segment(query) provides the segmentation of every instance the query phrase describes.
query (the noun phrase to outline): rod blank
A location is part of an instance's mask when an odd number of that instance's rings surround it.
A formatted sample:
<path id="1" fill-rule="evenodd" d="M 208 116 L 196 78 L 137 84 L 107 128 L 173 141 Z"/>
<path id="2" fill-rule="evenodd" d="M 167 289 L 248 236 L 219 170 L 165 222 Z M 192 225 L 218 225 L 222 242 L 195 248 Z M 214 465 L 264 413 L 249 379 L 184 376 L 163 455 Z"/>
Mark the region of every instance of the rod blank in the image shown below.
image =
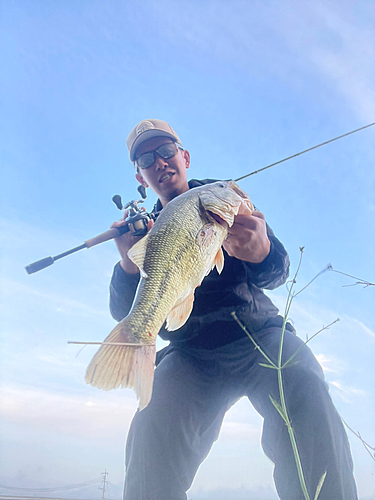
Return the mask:
<path id="1" fill-rule="evenodd" d="M 35 262 L 25 267 L 26 272 L 30 275 L 43 269 L 53 264 L 55 261 L 85 248 L 90 248 L 96 245 L 109 240 L 117 237 L 129 231 L 129 227 L 127 224 L 118 228 L 113 228 L 105 232 L 100 234 L 93 238 L 84 242 L 83 244 L 65 252 L 53 257 L 50 256 Z"/>

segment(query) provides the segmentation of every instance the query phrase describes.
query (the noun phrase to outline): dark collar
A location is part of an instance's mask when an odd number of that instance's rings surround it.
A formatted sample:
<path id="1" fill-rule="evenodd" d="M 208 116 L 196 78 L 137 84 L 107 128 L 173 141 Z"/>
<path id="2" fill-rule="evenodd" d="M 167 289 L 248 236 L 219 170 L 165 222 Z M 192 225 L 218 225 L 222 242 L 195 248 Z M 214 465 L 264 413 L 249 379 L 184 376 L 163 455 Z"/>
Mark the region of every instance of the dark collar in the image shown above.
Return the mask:
<path id="1" fill-rule="evenodd" d="M 212 183 L 217 181 L 217 179 L 205 179 L 201 180 L 195 179 L 190 179 L 192 180 L 188 181 L 189 189 L 190 189 L 201 186 L 207 184 Z M 161 211 L 163 207 L 159 199 L 158 199 L 152 210 L 153 213 Z"/>

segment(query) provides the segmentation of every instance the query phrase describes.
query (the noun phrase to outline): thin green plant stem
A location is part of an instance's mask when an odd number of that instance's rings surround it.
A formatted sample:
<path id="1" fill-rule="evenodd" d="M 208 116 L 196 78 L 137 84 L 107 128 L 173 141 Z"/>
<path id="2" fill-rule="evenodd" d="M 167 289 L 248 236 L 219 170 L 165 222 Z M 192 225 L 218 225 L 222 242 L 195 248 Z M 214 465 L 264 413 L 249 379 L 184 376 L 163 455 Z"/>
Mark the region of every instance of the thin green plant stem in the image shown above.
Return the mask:
<path id="1" fill-rule="evenodd" d="M 293 290 L 299 270 L 301 265 L 303 252 L 304 247 L 300 247 L 300 257 L 297 269 L 291 283 L 286 302 L 281 331 L 277 365 L 271 359 L 262 349 L 247 330 L 246 326 L 238 319 L 235 312 L 232 312 L 232 316 L 247 335 L 254 345 L 271 365 L 259 364 L 262 366 L 277 369 L 278 386 L 280 397 L 280 404 L 270 397 L 272 403 L 284 421 L 287 427 L 295 461 L 300 484 L 305 500 L 311 500 L 308 492 L 303 470 L 295 434 L 288 414 L 284 390 L 283 376 L 282 371 L 292 360 L 305 345 L 323 330 L 327 329 L 339 320 L 339 318 L 326 327 L 324 327 L 307 340 L 283 365 L 282 361 L 283 349 L 286 325 L 293 299 L 303 290 L 294 295 Z M 315 492 L 314 500 L 318 500 L 320 492 L 327 474 L 327 470 L 320 479 Z M 327 268 L 320 272 L 316 277 L 329 269 L 328 265 Z M 309 284 L 302 289 L 304 290 L 314 280 L 311 280 Z"/>
<path id="2" fill-rule="evenodd" d="M 305 499 L 306 500 L 310 500 L 310 497 L 307 488 L 305 480 L 301 461 L 293 428 L 289 419 L 289 417 L 286 413 L 287 425 L 289 436 L 291 443 L 296 464 L 300 483 Z M 280 374 L 280 383 L 282 387 L 282 379 L 281 375 L 282 371 L 280 369 L 277 374 Z M 281 401 L 282 407 L 286 411 L 285 399 L 284 401 Z"/>
<path id="3" fill-rule="evenodd" d="M 292 297 L 294 298 L 296 297 L 301 293 L 316 279 L 322 274 L 332 269 L 332 265 L 330 264 L 328 264 L 324 269 L 314 276 L 315 277 L 300 290 Z"/>
<path id="4" fill-rule="evenodd" d="M 293 299 L 293 288 L 296 282 L 296 278 L 298 274 L 301 265 L 304 247 L 300 247 L 300 257 L 296 272 L 295 272 L 288 294 L 285 307 L 282 326 L 278 356 L 278 367 L 282 367 L 282 360 L 283 346 L 285 333 L 285 329 L 287 320 Z"/>
<path id="5" fill-rule="evenodd" d="M 374 461 L 375 461 L 375 447 L 372 446 L 365 441 L 364 441 L 359 432 L 358 433 L 353 430 L 346 422 L 341 416 L 341 419 L 344 424 L 355 436 L 359 438 L 366 450 Z"/>
<path id="6" fill-rule="evenodd" d="M 284 419 L 286 423 L 290 440 L 292 447 L 300 483 L 305 499 L 310 500 L 305 480 L 299 453 L 294 431 L 288 414 L 285 397 L 282 370 L 282 358 L 286 324 L 293 299 L 293 288 L 296 282 L 296 278 L 298 274 L 301 265 L 303 253 L 303 246 L 300 249 L 300 257 L 298 265 L 290 287 L 286 303 L 285 311 L 283 319 L 278 356 L 277 372 L 278 376 L 278 383 L 281 407 L 284 414 Z"/>
<path id="7" fill-rule="evenodd" d="M 325 330 L 329 329 L 333 324 L 334 324 L 341 320 L 338 318 L 332 322 L 328 325 L 324 327 L 317 332 L 313 335 L 298 348 L 295 352 L 281 367 L 281 369 L 283 369 L 289 364 L 305 345 L 306 345 L 315 337 L 320 333 Z"/>
<path id="8" fill-rule="evenodd" d="M 372 283 L 366 280 L 361 279 L 353 276 L 349 274 L 333 269 L 332 266 L 328 269 L 331 271 L 354 279 L 358 281 L 357 282 L 353 284 L 349 285 L 342 285 L 344 286 L 348 286 L 363 285 L 364 287 L 365 288 L 369 286 L 375 286 L 375 283 Z"/>
<path id="9" fill-rule="evenodd" d="M 306 484 L 299 452 L 294 431 L 288 414 L 285 397 L 284 390 L 283 378 L 282 369 L 283 371 L 281 357 L 283 344 L 284 343 L 280 343 L 278 366 L 277 367 L 278 383 L 280 398 L 281 407 L 284 415 L 284 419 L 286 423 L 291 444 L 293 450 L 294 458 L 296 463 L 298 475 L 300 483 L 305 499 L 306 500 L 310 500 L 310 497 L 307 488 Z M 283 342 L 284 338 L 285 330 L 285 322 L 283 322 L 282 333 L 281 331 L 282 342 Z"/>
<path id="10" fill-rule="evenodd" d="M 296 464 L 301 487 L 305 498 L 305 500 L 310 500 L 305 481 L 302 466 L 294 433 L 288 414 L 287 414 L 282 377 L 281 375 L 282 369 L 281 367 L 276 365 L 266 354 L 257 343 L 249 332 L 244 324 L 240 321 L 235 312 L 231 312 L 233 317 L 239 325 L 245 332 L 255 346 L 267 360 L 278 372 L 278 383 L 281 405 L 274 401 L 272 397 L 270 396 L 271 401 L 283 419 L 287 426 L 289 436 Z M 282 328 L 285 330 L 285 323 Z"/>
<path id="11" fill-rule="evenodd" d="M 254 345 L 256 349 L 258 349 L 260 352 L 271 365 L 275 368 L 277 368 L 277 366 L 267 355 L 261 348 L 259 344 L 255 341 L 251 335 L 247 330 L 246 326 L 242 324 L 242 323 L 239 319 L 234 311 L 231 314 L 241 328 L 242 328 L 249 338 Z"/>
<path id="12" fill-rule="evenodd" d="M 286 424 L 295 460 L 300 483 L 305 499 L 306 500 L 310 500 L 310 498 L 305 481 L 301 462 L 293 428 L 287 412 L 284 394 L 282 377 L 280 377 L 283 367 L 284 366 L 279 367 L 270 359 L 253 338 L 247 330 L 246 326 L 240 321 L 235 312 L 231 312 L 233 317 L 239 325 L 245 332 L 254 345 L 267 360 L 270 364 L 269 368 L 275 368 L 278 373 L 278 381 L 281 405 L 278 403 L 270 396 L 271 401 Z M 320 479 L 315 493 L 314 500 L 318 500 L 318 497 L 326 476 L 327 472 L 325 472 Z M 260 366 L 268 366 L 262 364 Z M 289 362 L 289 359 L 285 364 Z M 324 327 L 321 331 L 325 329 Z"/>

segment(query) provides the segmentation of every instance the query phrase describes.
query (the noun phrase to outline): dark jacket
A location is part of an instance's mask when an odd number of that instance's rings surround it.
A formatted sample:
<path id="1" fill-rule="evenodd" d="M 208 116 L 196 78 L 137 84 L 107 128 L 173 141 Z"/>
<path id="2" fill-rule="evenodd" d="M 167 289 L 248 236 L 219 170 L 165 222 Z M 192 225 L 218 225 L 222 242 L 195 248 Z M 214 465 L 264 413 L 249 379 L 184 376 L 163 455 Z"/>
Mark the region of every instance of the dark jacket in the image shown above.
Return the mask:
<path id="1" fill-rule="evenodd" d="M 191 315 L 187 322 L 177 331 L 169 332 L 162 328 L 159 334 L 164 340 L 169 340 L 173 343 L 182 343 L 196 347 L 205 347 L 211 349 L 232 342 L 245 335 L 232 318 L 231 312 L 236 311 L 238 316 L 244 321 L 251 332 L 255 332 L 267 326 L 281 326 L 281 318 L 278 314 L 278 310 L 267 296 L 263 293 L 262 289 L 273 289 L 285 283 L 289 270 L 289 258 L 283 246 L 275 236 L 272 230 L 267 225 L 267 232 L 271 245 L 269 254 L 261 264 L 254 264 L 242 261 L 230 256 L 224 251 L 225 263 L 222 273 L 218 274 L 215 268 L 204 280 L 201 286 L 196 289 L 194 305 Z M 119 321 L 127 315 L 131 307 L 138 283 L 140 278 L 139 274 L 133 275 L 126 274 L 118 263 L 115 267 L 110 286 L 110 310 L 113 317 Z M 216 181 L 211 179 L 201 180 L 192 179 L 188 187 L 192 188 Z M 158 211 L 162 209 L 159 199 L 152 211 Z"/>

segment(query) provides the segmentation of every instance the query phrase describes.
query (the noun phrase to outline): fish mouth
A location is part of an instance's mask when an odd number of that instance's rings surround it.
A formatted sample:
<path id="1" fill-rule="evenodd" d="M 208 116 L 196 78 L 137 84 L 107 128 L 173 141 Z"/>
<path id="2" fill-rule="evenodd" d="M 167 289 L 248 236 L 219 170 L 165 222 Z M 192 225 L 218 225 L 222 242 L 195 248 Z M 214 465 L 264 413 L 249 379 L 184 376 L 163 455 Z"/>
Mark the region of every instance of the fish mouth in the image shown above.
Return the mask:
<path id="1" fill-rule="evenodd" d="M 169 172 L 165 173 L 161 176 L 160 177 L 158 182 L 161 183 L 168 181 L 171 177 L 175 175 L 175 172 Z"/>
<path id="2" fill-rule="evenodd" d="M 207 211 L 208 215 L 213 218 L 216 222 L 226 229 L 228 229 L 229 226 L 228 223 L 217 214 L 211 211 Z"/>

